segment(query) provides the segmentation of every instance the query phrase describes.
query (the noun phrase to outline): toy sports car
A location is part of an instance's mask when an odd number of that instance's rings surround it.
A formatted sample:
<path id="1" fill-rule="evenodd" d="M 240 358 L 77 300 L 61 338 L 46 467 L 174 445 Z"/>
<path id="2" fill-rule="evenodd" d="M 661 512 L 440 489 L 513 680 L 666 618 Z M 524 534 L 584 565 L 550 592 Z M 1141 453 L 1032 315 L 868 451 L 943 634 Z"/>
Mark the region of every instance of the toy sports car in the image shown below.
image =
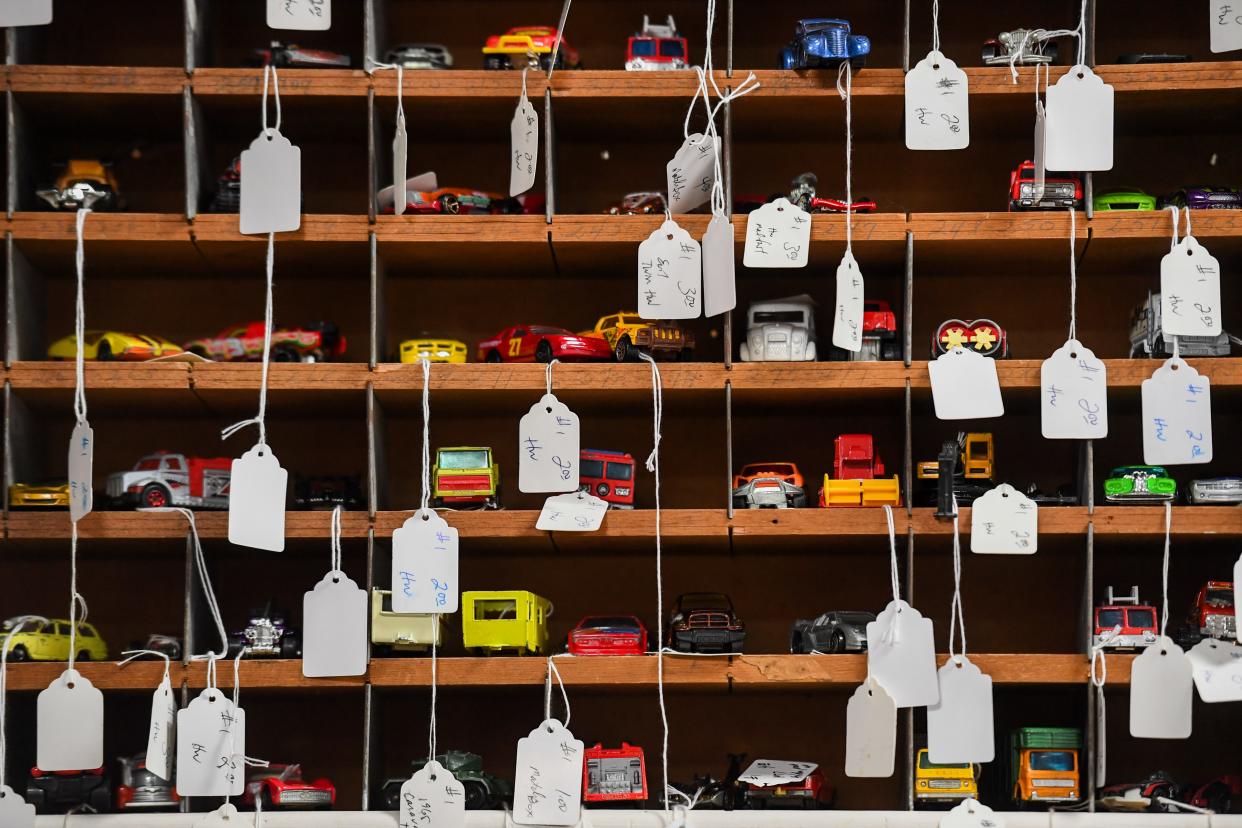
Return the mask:
<path id="1" fill-rule="evenodd" d="M 513 791 L 512 783 L 484 771 L 482 758 L 477 754 L 467 751 L 451 750 L 435 757 L 437 763 L 452 773 L 464 787 L 464 805 L 466 810 L 486 810 L 497 809 L 512 801 Z M 399 810 L 401 802 L 400 788 L 410 777 L 406 776 L 385 781 L 382 787 L 378 807 L 384 810 Z M 416 772 L 426 765 L 427 759 L 418 759 L 411 762 L 411 773 Z"/>
<path id="2" fill-rule="evenodd" d="M 19 624 L 19 617 L 6 620 L 0 628 L 0 646 L 8 639 L 8 660 L 13 661 L 68 661 L 71 626 L 68 619 L 29 620 L 9 639 L 10 632 Z M 77 661 L 103 661 L 108 659 L 108 647 L 93 624 L 78 621 L 75 642 Z"/>
<path id="3" fill-rule="evenodd" d="M 398 65 L 405 69 L 449 69 L 453 67 L 453 57 L 448 48 L 441 44 L 435 43 L 410 43 L 398 45 L 386 53 L 385 62 Z"/>
<path id="4" fill-rule="evenodd" d="M 121 768 L 120 779 L 116 788 L 116 808 L 121 811 L 174 810 L 179 806 L 180 798 L 172 781 L 163 779 L 147 769 L 145 751 L 130 757 L 122 757 L 118 759 Z"/>
<path id="5" fill-rule="evenodd" d="M 969 320 L 951 319 L 941 323 L 932 337 L 932 355 L 933 359 L 959 346 L 988 357 L 1004 358 L 1008 356 L 1008 344 L 1006 331 L 990 319 Z"/>
<path id="6" fill-rule="evenodd" d="M 634 215 L 663 214 L 667 208 L 663 192 L 646 191 L 627 193 L 619 202 L 610 206 L 605 212 L 612 215 Z"/>
<path id="7" fill-rule="evenodd" d="M 567 639 L 567 651 L 574 655 L 641 655 L 647 651 L 647 630 L 637 617 L 630 615 L 606 616 L 598 615 L 584 617 L 569 633 Z"/>
<path id="8" fill-rule="evenodd" d="M 1017 29 L 1000 33 L 997 38 L 985 41 L 982 47 L 982 59 L 985 65 L 1007 65 L 1012 62 L 1019 65 L 1052 64 L 1058 59 L 1058 49 L 1056 43 L 1049 40 L 1036 40 L 1030 37 L 1033 30 Z"/>
<path id="9" fill-rule="evenodd" d="M 1191 480 L 1187 498 L 1190 503 L 1196 505 L 1204 505 L 1215 504 L 1230 505 L 1242 503 L 1242 476 L 1233 475 L 1211 478 Z"/>
<path id="10" fill-rule="evenodd" d="M 276 609 L 268 602 L 265 606 L 252 612 L 247 626 L 229 636 L 228 645 L 228 657 L 233 658 L 243 649 L 248 657 L 274 657 L 292 659 L 301 657 L 300 633 L 286 625 L 286 614 Z"/>
<path id="11" fill-rule="evenodd" d="M 815 652 L 828 653 L 867 652 L 867 624 L 877 619 L 874 613 L 862 611 L 828 611 L 813 619 L 797 619 L 791 628 L 790 653 L 810 653 Z"/>
<path id="12" fill-rule="evenodd" d="M 596 336 L 576 334 L 566 329 L 548 325 L 516 325 L 503 330 L 493 337 L 480 342 L 476 348 L 478 361 L 495 363 L 504 362 L 549 362 L 554 358 L 564 361 L 613 361 L 615 352 L 607 340 Z"/>
<path id="13" fill-rule="evenodd" d="M 1015 170 L 1011 171 L 1009 186 L 1009 211 L 1080 209 L 1082 205 L 1083 191 L 1081 179 L 1073 177 L 1045 177 L 1043 192 L 1037 192 L 1035 185 L 1035 167 L 1032 161 L 1023 161 Z"/>
<path id="14" fill-rule="evenodd" d="M 848 203 L 842 200 L 822 197 L 817 194 L 818 179 L 814 173 L 806 172 L 793 179 L 788 199 L 806 212 L 831 213 L 845 213 L 848 207 L 851 212 L 875 212 L 877 203 L 867 198 L 857 199 Z"/>
<path id="15" fill-rule="evenodd" d="M 484 56 L 483 69 L 501 69 L 530 67 L 548 70 L 559 37 L 560 47 L 557 56 L 556 68 L 582 68 L 579 53 L 564 38 L 555 27 L 543 26 L 512 27 L 503 35 L 489 36 L 482 50 Z"/>
<path id="16" fill-rule="evenodd" d="M 292 489 L 292 503 L 294 508 L 310 510 L 331 510 L 338 506 L 346 510 L 362 508 L 364 501 L 360 475 L 307 475 L 295 474 Z"/>
<path id="17" fill-rule="evenodd" d="M 668 14 L 666 25 L 651 24 L 647 15 L 644 14 L 642 30 L 628 39 L 625 69 L 631 71 L 672 70 L 687 68 L 688 46 L 687 39 L 678 32 L 673 16 Z"/>
<path id="18" fill-rule="evenodd" d="M 1176 498 L 1177 485 L 1164 467 L 1135 465 L 1114 468 L 1104 482 L 1104 493 L 1106 501 L 1119 503 L 1134 502 L 1140 503 L 1171 502 Z"/>
<path id="19" fill-rule="evenodd" d="M 780 69 L 800 69 L 822 67 L 834 67 L 847 60 L 854 70 L 862 69 L 871 48 L 870 38 L 862 35 L 851 34 L 849 21 L 840 19 L 824 18 L 800 19 L 795 24 L 794 39 L 780 51 L 778 65 Z"/>
<path id="20" fill-rule="evenodd" d="M 295 44 L 286 44 L 274 40 L 268 48 L 254 49 L 249 62 L 253 66 L 263 66 L 270 65 L 281 68 L 348 68 L 351 64 L 350 56 L 325 50 L 303 48 Z"/>
<path id="21" fill-rule="evenodd" d="M 1195 186 L 1183 188 L 1161 199 L 1160 208 L 1168 206 L 1187 207 L 1191 209 L 1242 209 L 1242 192 L 1235 188 L 1222 186 Z"/>
<path id="22" fill-rule="evenodd" d="M 679 323 L 673 320 L 661 321 L 644 319 L 635 312 L 621 311 L 598 319 L 593 330 L 581 332 L 583 336 L 601 338 L 609 343 L 617 362 L 637 361 L 640 354 L 684 360 L 691 358 L 695 341 L 693 334 L 683 329 Z"/>
<path id="23" fill-rule="evenodd" d="M 691 653 L 739 653 L 743 651 L 746 632 L 744 623 L 735 613 L 731 599 L 723 593 L 686 593 L 678 597 L 669 623 L 668 644 L 677 651 Z"/>
<path id="24" fill-rule="evenodd" d="M 250 768 L 247 772 L 247 781 L 242 798 L 242 803 L 254 807 L 256 800 L 261 801 L 263 810 L 280 809 L 328 809 L 334 804 L 336 791 L 334 784 L 328 778 L 320 778 L 310 781 L 304 780 L 300 764 L 271 763 L 267 766 Z"/>
<path id="25" fill-rule="evenodd" d="M 732 494 L 734 508 L 801 508 L 807 506 L 803 477 L 795 464 L 783 462 L 747 464 L 734 478 L 734 486 Z"/>
<path id="26" fill-rule="evenodd" d="M 622 742 L 620 748 L 604 748 L 601 742 L 585 749 L 584 754 L 582 794 L 583 801 L 589 803 L 612 802 L 644 802 L 648 796 L 644 753 L 641 747 Z"/>
<path id="27" fill-rule="evenodd" d="M 162 337 L 111 331 L 88 331 L 84 333 L 83 350 L 84 359 L 102 361 L 120 360 L 125 361 L 139 361 L 182 353 L 183 349 L 178 345 Z M 58 360 L 76 359 L 77 341 L 75 334 L 71 334 L 54 342 L 48 349 L 48 358 Z"/>
<path id="28" fill-rule="evenodd" d="M 533 209 L 536 202 L 530 199 L 523 201 L 516 198 L 509 198 L 497 193 L 457 187 L 445 187 L 427 191 L 406 189 L 406 212 L 417 214 L 504 214 L 543 213 L 542 205 L 537 209 Z M 380 212 L 392 215 L 395 211 L 392 202 L 380 197 L 383 204 Z M 532 209 L 526 209 L 528 203 Z"/>
<path id="29" fill-rule="evenodd" d="M 334 323 L 316 322 L 303 327 L 282 327 L 274 324 L 271 339 L 271 360 L 277 362 L 321 362 L 342 356 L 346 350 L 346 341 Z M 217 361 L 262 361 L 265 327 L 261 320 L 224 329 L 214 337 L 193 340 L 185 345 L 185 350 L 205 358 Z"/>
<path id="30" fill-rule="evenodd" d="M 38 190 L 36 194 L 54 209 L 74 210 L 87 205 L 94 211 L 112 210 L 119 206 L 119 187 L 109 164 L 97 159 L 72 159 L 67 162 L 52 187 Z"/>
<path id="31" fill-rule="evenodd" d="M 1093 207 L 1095 212 L 1116 211 L 1150 211 L 1156 209 L 1156 198 L 1136 188 L 1106 190 L 1093 196 Z"/>
<path id="32" fill-rule="evenodd" d="M 467 363 L 468 346 L 463 342 L 454 339 L 426 337 L 406 340 L 399 344 L 399 358 L 402 363 L 418 363 L 425 359 L 432 363 Z"/>
<path id="33" fill-rule="evenodd" d="M 83 770 L 44 771 L 37 767 L 32 767 L 25 794 L 27 804 L 34 805 L 37 813 L 66 813 L 82 806 L 86 806 L 100 813 L 110 811 L 111 801 L 109 781 L 104 768 Z"/>
<path id="34" fill-rule="evenodd" d="M 9 489 L 9 509 L 69 509 L 69 487 L 67 481 L 53 479 L 35 483 L 13 483 Z"/>

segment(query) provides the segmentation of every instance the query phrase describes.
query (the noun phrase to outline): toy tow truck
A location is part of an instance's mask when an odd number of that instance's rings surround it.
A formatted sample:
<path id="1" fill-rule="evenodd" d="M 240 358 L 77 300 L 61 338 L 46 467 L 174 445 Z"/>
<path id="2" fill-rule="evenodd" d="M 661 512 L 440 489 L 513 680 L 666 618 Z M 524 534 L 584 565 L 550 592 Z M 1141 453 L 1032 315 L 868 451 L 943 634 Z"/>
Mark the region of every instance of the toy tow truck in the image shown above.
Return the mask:
<path id="1" fill-rule="evenodd" d="M 687 68 L 688 42 L 678 31 L 672 14 L 667 16 L 667 23 L 663 25 L 650 23 L 648 16 L 644 14 L 642 28 L 640 32 L 630 37 L 627 42 L 627 59 L 624 68 L 629 71 L 645 71 L 678 70 Z"/>
<path id="2" fill-rule="evenodd" d="M 1012 799 L 1017 805 L 1046 802 L 1055 803 L 1074 802 L 1080 798 L 1079 751 L 1081 744 L 1081 732 L 1075 728 L 1053 727 L 1025 727 L 1012 731 L 1010 737 L 1010 778 Z"/>
<path id="3" fill-rule="evenodd" d="M 1108 650 L 1138 650 L 1156 642 L 1158 634 L 1155 607 L 1140 603 L 1138 586 L 1132 586 L 1129 596 L 1119 596 L 1111 585 L 1107 589 L 1106 603 L 1095 608 L 1093 645 Z"/>
<path id="4" fill-rule="evenodd" d="M 972 433 L 960 432 L 955 440 L 945 440 L 936 461 L 920 461 L 917 470 L 922 500 L 937 507 L 936 518 L 953 519 L 955 498 L 958 506 L 969 505 L 977 498 L 993 487 L 994 461 L 992 433 Z"/>
<path id="5" fill-rule="evenodd" d="M 232 458 L 201 458 L 165 451 L 160 451 L 141 457 L 130 471 L 112 473 L 107 476 L 105 492 L 107 499 L 122 506 L 156 508 L 172 506 L 226 509 L 229 501 Z"/>
<path id="6" fill-rule="evenodd" d="M 493 460 L 492 450 L 488 447 L 453 447 L 438 449 L 432 472 L 434 506 L 439 507 L 451 504 L 458 506 L 475 504 L 481 508 L 498 508 L 500 500 L 500 476 L 499 467 Z"/>
<path id="7" fill-rule="evenodd" d="M 873 436 L 869 434 L 842 434 L 834 440 L 834 462 L 832 474 L 825 474 L 818 501 L 821 507 L 901 505 L 900 483 L 897 476 L 885 477 L 885 466 L 874 446 Z"/>

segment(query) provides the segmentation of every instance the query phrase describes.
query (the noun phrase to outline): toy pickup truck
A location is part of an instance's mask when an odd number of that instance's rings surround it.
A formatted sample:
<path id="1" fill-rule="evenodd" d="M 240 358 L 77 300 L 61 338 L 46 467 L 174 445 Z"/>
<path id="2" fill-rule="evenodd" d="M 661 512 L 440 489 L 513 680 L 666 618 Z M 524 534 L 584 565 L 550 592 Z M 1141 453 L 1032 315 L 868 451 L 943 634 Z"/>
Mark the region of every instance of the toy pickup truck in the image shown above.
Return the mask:
<path id="1" fill-rule="evenodd" d="M 232 458 L 200 458 L 178 453 L 160 451 L 141 457 L 130 471 L 108 474 L 105 485 L 105 497 L 114 504 L 129 507 L 161 508 L 170 506 L 227 509 L 229 501 Z"/>
<path id="2" fill-rule="evenodd" d="M 438 449 L 432 472 L 434 506 L 439 507 L 451 504 L 457 506 L 476 505 L 482 508 L 498 508 L 500 503 L 500 472 L 489 447 L 452 447 Z"/>
<path id="3" fill-rule="evenodd" d="M 807 293 L 782 299 L 752 303 L 747 310 L 747 331 L 740 348 L 740 361 L 816 361 L 816 338 L 814 318 L 815 302 Z"/>
<path id="4" fill-rule="evenodd" d="M 1185 620 L 1175 633 L 1175 640 L 1184 650 L 1192 647 L 1204 638 L 1209 637 L 1224 641 L 1235 641 L 1237 636 L 1236 608 L 1234 604 L 1234 582 L 1208 581 L 1197 592 L 1192 602 Z"/>
<path id="5" fill-rule="evenodd" d="M 832 474 L 825 474 L 818 501 L 821 507 L 901 505 L 900 483 L 897 476 L 885 477 L 885 466 L 874 446 L 873 436 L 869 434 L 842 434 L 834 440 L 834 462 Z"/>
<path id="6" fill-rule="evenodd" d="M 640 354 L 647 354 L 654 357 L 687 360 L 692 356 L 695 338 L 675 321 L 659 321 L 643 319 L 635 312 L 622 311 L 598 319 L 593 329 L 581 332 L 580 336 L 604 339 L 612 347 L 615 360 L 619 362 L 638 361 Z"/>
<path id="7" fill-rule="evenodd" d="M 687 593 L 679 596 L 669 623 L 669 645 L 678 652 L 693 653 L 739 653 L 743 651 L 746 633 L 745 624 L 735 612 L 730 598 L 722 593 Z"/>

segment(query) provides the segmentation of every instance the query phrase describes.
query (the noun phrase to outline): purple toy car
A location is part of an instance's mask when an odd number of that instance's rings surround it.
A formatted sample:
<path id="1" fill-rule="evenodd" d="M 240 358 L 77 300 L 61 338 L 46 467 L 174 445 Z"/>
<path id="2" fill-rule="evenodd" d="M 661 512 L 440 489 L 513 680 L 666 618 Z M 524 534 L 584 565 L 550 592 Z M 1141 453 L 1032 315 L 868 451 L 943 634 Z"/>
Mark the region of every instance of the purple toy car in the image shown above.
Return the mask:
<path id="1" fill-rule="evenodd" d="M 245 628 L 230 635 L 228 645 L 228 657 L 233 659 L 243 648 L 247 656 L 270 657 L 292 659 L 301 657 L 300 633 L 287 625 L 285 613 L 273 607 L 270 600 L 264 607 L 253 611 L 248 624 Z"/>
<path id="2" fill-rule="evenodd" d="M 1161 200 L 1161 209 L 1168 206 L 1187 207 L 1194 209 L 1242 209 L 1242 191 L 1231 187 L 1211 186 L 1195 186 L 1184 188 Z"/>

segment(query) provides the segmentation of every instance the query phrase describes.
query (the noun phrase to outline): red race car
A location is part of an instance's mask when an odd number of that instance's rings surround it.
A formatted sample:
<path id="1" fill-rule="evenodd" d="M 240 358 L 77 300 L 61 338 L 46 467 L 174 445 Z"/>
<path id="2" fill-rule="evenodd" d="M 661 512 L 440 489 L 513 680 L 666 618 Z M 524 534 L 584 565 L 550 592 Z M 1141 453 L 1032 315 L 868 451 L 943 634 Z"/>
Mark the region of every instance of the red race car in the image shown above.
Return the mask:
<path id="1" fill-rule="evenodd" d="M 613 347 L 603 338 L 576 334 L 564 328 L 544 325 L 515 325 L 500 332 L 494 337 L 480 342 L 477 347 L 477 360 L 494 363 L 507 362 L 549 362 L 554 358 L 564 361 L 613 361 Z"/>
<path id="2" fill-rule="evenodd" d="M 320 362 L 342 356 L 346 349 L 346 340 L 332 322 L 317 322 L 304 327 L 273 327 L 271 342 L 271 360 L 278 362 Z M 200 339 L 189 342 L 185 347 L 187 351 L 214 361 L 260 361 L 263 355 L 264 323 L 260 321 L 227 328 L 214 337 Z"/>
<path id="3" fill-rule="evenodd" d="M 568 652 L 574 655 L 643 655 L 647 650 L 647 630 L 636 616 L 587 616 L 568 634 Z"/>
<path id="4" fill-rule="evenodd" d="M 648 798 L 644 751 L 623 741 L 620 748 L 604 748 L 599 742 L 585 751 L 583 769 L 583 801 L 587 803 L 597 802 L 644 801 Z"/>
<path id="5" fill-rule="evenodd" d="M 248 772 L 246 785 L 242 800 L 246 805 L 253 807 L 256 799 L 261 800 L 264 810 L 277 809 L 328 809 L 334 804 L 336 791 L 334 784 L 324 777 L 309 782 L 303 779 L 300 765 L 272 763 L 265 767 L 253 768 Z"/>

